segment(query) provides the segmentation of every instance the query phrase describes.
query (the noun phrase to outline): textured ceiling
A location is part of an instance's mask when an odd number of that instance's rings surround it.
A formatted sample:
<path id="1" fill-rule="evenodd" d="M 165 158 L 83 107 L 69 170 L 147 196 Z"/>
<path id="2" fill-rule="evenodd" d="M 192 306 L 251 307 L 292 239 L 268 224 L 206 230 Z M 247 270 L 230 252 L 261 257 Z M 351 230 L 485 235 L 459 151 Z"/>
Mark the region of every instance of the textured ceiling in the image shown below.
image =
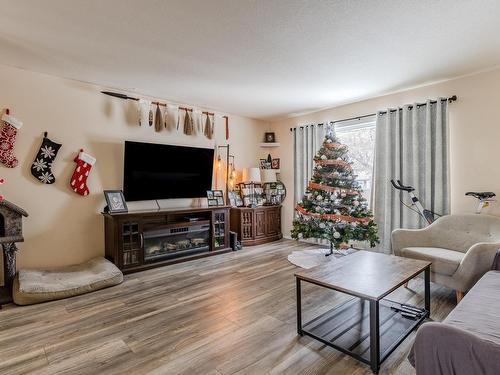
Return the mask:
<path id="1" fill-rule="evenodd" d="M 169 0 L 46 0 L 42 1 L 0 0 L 0 63 L 26 69 L 132 91 L 181 103 L 190 104 L 261 119 L 272 119 L 346 103 L 488 68 L 500 64 L 500 0 L 340 1 L 312 0 Z"/>

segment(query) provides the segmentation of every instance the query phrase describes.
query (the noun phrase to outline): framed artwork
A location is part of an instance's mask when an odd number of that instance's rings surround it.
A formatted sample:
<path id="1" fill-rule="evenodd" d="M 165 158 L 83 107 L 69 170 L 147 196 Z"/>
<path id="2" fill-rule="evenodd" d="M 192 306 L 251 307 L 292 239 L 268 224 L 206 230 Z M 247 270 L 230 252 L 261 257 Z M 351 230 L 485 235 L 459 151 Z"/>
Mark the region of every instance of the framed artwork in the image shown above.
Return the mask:
<path id="1" fill-rule="evenodd" d="M 277 205 L 281 204 L 284 200 L 286 196 L 286 189 L 283 183 L 279 181 L 275 183 L 264 183 L 264 191 L 265 205 Z"/>
<path id="2" fill-rule="evenodd" d="M 272 163 L 268 162 L 267 159 L 260 159 L 259 163 L 260 169 L 271 169 L 272 165 Z"/>
<path id="3" fill-rule="evenodd" d="M 268 143 L 274 143 L 275 141 L 275 133 L 273 132 L 266 132 L 265 135 L 265 142 Z"/>
<path id="4" fill-rule="evenodd" d="M 211 198 L 213 199 L 208 199 L 208 206 L 211 207 L 218 206 L 218 201 L 219 200 L 215 199 Z"/>
<path id="5" fill-rule="evenodd" d="M 235 199 L 236 201 L 236 206 L 239 207 L 243 206 L 243 201 L 240 195 L 238 194 L 237 194 Z"/>
<path id="6" fill-rule="evenodd" d="M 239 207 L 243 206 L 243 202 L 238 192 L 234 191 L 230 192 L 228 192 L 229 202 L 232 207 Z"/>
<path id="7" fill-rule="evenodd" d="M 228 197 L 230 206 L 234 207 L 238 207 L 236 205 L 235 193 L 233 192 L 228 192 Z"/>
<path id="8" fill-rule="evenodd" d="M 262 184 L 258 183 L 240 183 L 240 187 L 242 203 L 245 206 L 249 206 L 253 205 L 260 206 L 264 205 L 265 201 L 263 193 L 263 188 Z"/>
<path id="9" fill-rule="evenodd" d="M 280 159 L 278 158 L 274 158 L 276 159 L 272 159 L 272 169 L 280 169 Z"/>
<path id="10" fill-rule="evenodd" d="M 225 205 L 223 191 L 221 190 L 208 190 L 207 193 L 208 206 L 210 207 L 219 206 L 223 206 Z"/>
<path id="11" fill-rule="evenodd" d="M 128 208 L 125 201 L 123 194 L 121 190 L 105 190 L 104 193 L 107 205 L 107 212 L 111 213 L 128 212 Z"/>

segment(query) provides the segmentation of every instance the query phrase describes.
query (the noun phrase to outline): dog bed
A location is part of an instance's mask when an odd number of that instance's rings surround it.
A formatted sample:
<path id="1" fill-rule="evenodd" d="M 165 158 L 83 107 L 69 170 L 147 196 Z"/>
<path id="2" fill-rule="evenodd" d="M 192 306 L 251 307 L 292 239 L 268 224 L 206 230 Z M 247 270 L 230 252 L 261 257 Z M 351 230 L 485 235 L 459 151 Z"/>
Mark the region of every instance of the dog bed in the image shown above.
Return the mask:
<path id="1" fill-rule="evenodd" d="M 98 257 L 81 264 L 45 270 L 20 270 L 14 279 L 13 288 L 13 300 L 18 305 L 28 305 L 70 297 L 87 293 L 119 284 L 123 281 L 123 274 L 114 264 L 102 257 Z"/>

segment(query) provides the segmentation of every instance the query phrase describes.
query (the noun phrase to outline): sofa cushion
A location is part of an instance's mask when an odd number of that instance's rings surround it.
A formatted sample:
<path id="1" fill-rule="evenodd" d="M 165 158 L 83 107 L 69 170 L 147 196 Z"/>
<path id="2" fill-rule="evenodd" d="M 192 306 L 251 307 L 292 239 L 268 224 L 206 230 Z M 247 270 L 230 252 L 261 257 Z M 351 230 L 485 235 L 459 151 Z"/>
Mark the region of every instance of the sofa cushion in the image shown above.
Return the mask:
<path id="1" fill-rule="evenodd" d="M 81 264 L 45 270 L 20 270 L 14 279 L 13 292 L 13 299 L 16 304 L 21 305 L 26 305 L 65 298 L 75 296 L 111 286 L 119 284 L 123 281 L 123 274 L 114 264 L 101 257 L 98 257 Z"/>
<path id="2" fill-rule="evenodd" d="M 452 312 L 447 316 L 443 323 L 465 330 L 474 334 L 481 338 L 495 343 L 500 345 L 500 320 L 497 315 L 500 310 L 500 271 L 490 271 L 484 275 L 468 293 Z"/>
<path id="3" fill-rule="evenodd" d="M 442 248 L 432 247 L 407 247 L 400 250 L 401 256 L 410 258 L 428 261 L 432 262 L 431 268 L 432 272 L 444 275 L 450 276 L 454 274 L 458 268 L 465 254 L 461 252 Z"/>

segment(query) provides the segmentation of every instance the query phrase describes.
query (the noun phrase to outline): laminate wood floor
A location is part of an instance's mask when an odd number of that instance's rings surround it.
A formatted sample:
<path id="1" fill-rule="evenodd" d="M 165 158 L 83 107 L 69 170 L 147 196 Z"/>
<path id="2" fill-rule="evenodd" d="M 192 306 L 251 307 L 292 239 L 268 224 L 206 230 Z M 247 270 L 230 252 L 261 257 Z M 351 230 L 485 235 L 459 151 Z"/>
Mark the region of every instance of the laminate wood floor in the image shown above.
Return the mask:
<path id="1" fill-rule="evenodd" d="M 0 374 L 192 374 L 215 375 L 250 374 L 371 374 L 369 367 L 345 355 L 310 338 L 296 336 L 294 266 L 287 261 L 287 256 L 291 251 L 312 246 L 287 240 L 282 240 L 271 244 L 245 248 L 241 251 L 160 268 L 126 276 L 123 284 L 93 293 L 69 299 L 25 307 L 9 306 L 0 311 Z M 345 300 L 346 296 L 304 283 L 303 295 L 304 321 Z M 442 320 L 454 306 L 454 291 L 432 284 L 432 320 Z M 404 361 L 413 340 L 414 333 L 382 364 L 380 374 L 397 374 L 399 365 Z M 390 297 L 419 304 L 423 301 L 423 281 L 418 279 L 411 282 L 409 289 L 401 288 Z"/>

